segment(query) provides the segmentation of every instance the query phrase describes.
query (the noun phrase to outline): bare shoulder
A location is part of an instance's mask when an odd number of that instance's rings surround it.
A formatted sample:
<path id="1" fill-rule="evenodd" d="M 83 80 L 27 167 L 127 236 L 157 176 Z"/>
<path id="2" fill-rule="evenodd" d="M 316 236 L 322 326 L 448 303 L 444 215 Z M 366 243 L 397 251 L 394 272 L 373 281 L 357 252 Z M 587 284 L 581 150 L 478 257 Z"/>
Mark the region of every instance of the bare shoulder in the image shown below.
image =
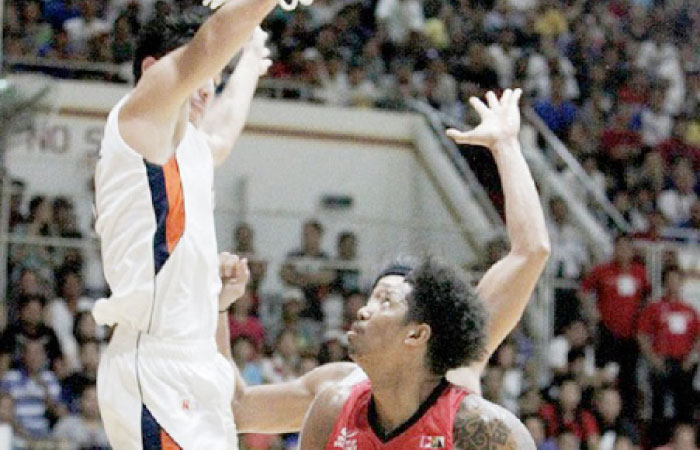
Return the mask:
<path id="1" fill-rule="evenodd" d="M 455 385 L 465 388 L 470 392 L 474 394 L 481 395 L 481 382 L 480 378 L 485 362 L 479 361 L 468 366 L 456 368 L 448 371 L 446 377 L 448 381 Z"/>
<path id="2" fill-rule="evenodd" d="M 344 405 L 351 393 L 352 387 L 336 383 L 326 386 L 315 398 L 305 418 L 303 423 L 300 441 L 300 450 L 315 450 L 325 448 Z"/>
<path id="3" fill-rule="evenodd" d="M 453 432 L 455 446 L 455 450 L 479 450 L 483 449 L 496 450 L 534 450 L 536 446 L 525 426 L 511 413 L 504 408 L 488 401 L 477 395 L 468 395 L 463 401 L 456 415 Z"/>

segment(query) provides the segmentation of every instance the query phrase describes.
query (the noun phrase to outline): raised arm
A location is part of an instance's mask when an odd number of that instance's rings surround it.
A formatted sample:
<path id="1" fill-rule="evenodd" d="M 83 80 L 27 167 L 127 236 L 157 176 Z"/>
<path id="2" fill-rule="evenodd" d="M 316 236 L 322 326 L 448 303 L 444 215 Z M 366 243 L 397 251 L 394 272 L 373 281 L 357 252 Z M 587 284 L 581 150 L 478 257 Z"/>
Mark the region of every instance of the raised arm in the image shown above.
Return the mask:
<path id="1" fill-rule="evenodd" d="M 253 31 L 276 4 L 276 0 L 230 0 L 211 16 L 199 29 L 190 42 L 155 61 L 143 74 L 132 93 L 120 111 L 119 122 L 120 131 L 125 142 L 151 162 L 162 164 L 168 160 L 175 148 L 176 124 L 181 108 L 193 92 L 218 75 L 225 66 L 247 40 Z"/>
<path id="2" fill-rule="evenodd" d="M 238 431 L 242 433 L 276 433 L 295 432 L 300 430 L 305 414 L 317 395 L 326 387 L 336 384 L 352 372 L 357 366 L 352 363 L 334 363 L 326 364 L 313 370 L 293 381 L 284 383 L 256 386 L 250 386 L 246 384 L 232 358 L 227 310 L 233 302 L 243 294 L 249 275 L 247 261 L 229 253 L 221 253 L 220 258 L 220 273 L 223 285 L 219 300 L 220 311 L 216 335 L 218 351 L 231 363 L 234 372 L 236 385 L 234 397 L 231 404 Z"/>
<path id="3" fill-rule="evenodd" d="M 265 43 L 268 35 L 258 26 L 249 41 L 245 44 L 239 61 L 224 90 L 214 101 L 202 120 L 200 130 L 205 133 L 215 161 L 215 165 L 219 165 L 225 161 L 244 127 L 259 77 L 265 74 L 272 62 L 268 58 L 270 52 Z"/>
<path id="4" fill-rule="evenodd" d="M 447 131 L 448 135 L 459 144 L 481 145 L 489 148 L 496 162 L 504 193 L 507 230 L 511 245 L 510 252 L 487 271 L 477 286 L 477 293 L 483 301 L 489 314 L 489 322 L 487 336 L 487 349 L 490 356 L 520 319 L 537 281 L 544 268 L 550 252 L 550 246 L 543 213 L 535 184 L 522 153 L 518 139 L 520 124 L 520 114 L 518 106 L 521 90 L 506 89 L 499 101 L 493 92 L 486 93 L 488 107 L 475 97 L 469 100 L 481 117 L 481 124 L 470 132 Z M 477 379 L 486 363 L 488 356 L 471 368 L 476 370 Z"/>
<path id="5" fill-rule="evenodd" d="M 454 450 L 535 450 L 536 446 L 525 426 L 511 413 L 501 407 L 489 402 L 478 396 L 471 395 L 466 397 L 457 413 L 453 429 L 454 445 Z"/>

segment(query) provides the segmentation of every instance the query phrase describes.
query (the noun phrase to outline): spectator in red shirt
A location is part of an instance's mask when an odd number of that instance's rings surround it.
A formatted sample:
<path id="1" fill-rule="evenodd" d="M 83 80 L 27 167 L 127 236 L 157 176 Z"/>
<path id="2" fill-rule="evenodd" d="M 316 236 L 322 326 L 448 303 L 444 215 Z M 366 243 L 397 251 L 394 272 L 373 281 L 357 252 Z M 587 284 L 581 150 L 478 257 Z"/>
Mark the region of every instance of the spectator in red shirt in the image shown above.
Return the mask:
<path id="1" fill-rule="evenodd" d="M 642 144 L 640 135 L 631 129 L 630 124 L 632 122 L 633 112 L 631 106 L 619 105 L 617 110 L 613 114 L 602 134 L 600 142 L 601 155 L 603 158 L 603 165 L 606 169 L 605 172 L 613 178 L 617 184 L 616 188 L 626 188 L 625 183 L 625 174 L 628 169 L 631 162 L 639 156 Z"/>
<path id="2" fill-rule="evenodd" d="M 662 156 L 669 167 L 679 158 L 688 158 L 695 170 L 700 170 L 700 147 L 695 146 L 684 141 L 684 136 L 688 126 L 688 120 L 680 117 L 675 123 L 673 127 L 671 136 L 657 145 L 657 149 Z"/>
<path id="3" fill-rule="evenodd" d="M 596 266 L 582 281 L 583 304 L 586 305 L 589 318 L 593 323 L 599 322 L 596 353 L 596 362 L 599 367 L 604 367 L 613 361 L 619 365 L 619 381 L 623 402 L 623 416 L 633 420 L 636 403 L 636 370 L 638 355 L 638 349 L 635 337 L 637 318 L 649 288 L 646 276 L 645 266 L 634 261 L 635 252 L 630 237 L 622 235 L 616 238 L 613 261 Z"/>
<path id="4" fill-rule="evenodd" d="M 231 341 L 235 340 L 237 337 L 242 336 L 248 337 L 253 343 L 258 351 L 261 349 L 264 342 L 265 332 L 258 318 L 252 315 L 251 310 L 253 306 L 252 296 L 247 289 L 246 293 L 234 303 L 232 313 L 229 319 L 230 335 Z"/>
<path id="5" fill-rule="evenodd" d="M 693 378 L 700 348 L 700 320 L 695 310 L 683 302 L 681 298 L 682 275 L 678 268 L 671 267 L 664 274 L 665 294 L 662 298 L 646 307 L 642 312 L 639 323 L 638 340 L 642 353 L 650 365 L 650 373 L 652 393 L 652 436 L 663 430 L 670 429 L 665 413 L 665 404 L 668 397 L 672 398 L 676 417 L 680 421 L 691 421 L 693 417 Z"/>
<path id="6" fill-rule="evenodd" d="M 584 446 L 590 449 L 597 448 L 599 437 L 599 428 L 593 413 L 581 407 L 581 388 L 573 378 L 563 379 L 560 386 L 558 404 L 547 404 L 540 409 L 540 416 L 544 419 L 548 437 L 555 437 L 564 433 L 569 432 L 576 436 Z"/>

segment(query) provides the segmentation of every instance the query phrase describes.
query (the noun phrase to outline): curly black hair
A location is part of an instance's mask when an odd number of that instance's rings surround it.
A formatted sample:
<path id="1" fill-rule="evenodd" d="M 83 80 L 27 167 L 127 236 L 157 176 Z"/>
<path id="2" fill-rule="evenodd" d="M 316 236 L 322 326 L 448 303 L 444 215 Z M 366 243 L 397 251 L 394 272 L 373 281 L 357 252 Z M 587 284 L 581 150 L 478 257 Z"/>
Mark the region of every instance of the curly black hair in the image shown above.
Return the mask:
<path id="1" fill-rule="evenodd" d="M 431 327 L 431 336 L 428 342 L 427 361 L 430 369 L 434 374 L 442 376 L 449 370 L 466 365 L 483 357 L 486 352 L 486 330 L 487 314 L 483 304 L 471 286 L 461 278 L 454 268 L 434 257 L 423 257 L 406 276 L 406 280 L 413 288 L 407 298 L 408 308 L 405 322 L 425 323 Z"/>
<path id="2" fill-rule="evenodd" d="M 134 81 L 138 82 L 142 75 L 142 61 L 148 57 L 160 58 L 172 51 L 188 43 L 194 36 L 207 17 L 200 9 L 170 16 L 165 19 L 157 18 L 152 20 L 142 27 L 139 34 L 134 56 L 133 68 Z"/>

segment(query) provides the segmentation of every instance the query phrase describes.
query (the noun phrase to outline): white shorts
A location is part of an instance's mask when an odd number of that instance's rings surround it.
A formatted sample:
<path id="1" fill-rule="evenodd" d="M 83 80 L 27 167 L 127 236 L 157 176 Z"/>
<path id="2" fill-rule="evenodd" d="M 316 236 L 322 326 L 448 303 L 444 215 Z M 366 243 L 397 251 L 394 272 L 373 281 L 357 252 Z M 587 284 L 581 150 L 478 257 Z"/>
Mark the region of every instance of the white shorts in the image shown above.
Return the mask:
<path id="1" fill-rule="evenodd" d="M 170 341 L 145 334 L 119 325 L 100 361 L 97 383 L 99 405 L 106 432 L 113 448 L 117 450 L 129 449 L 160 450 L 180 449 L 237 450 L 237 436 L 231 408 L 234 386 L 234 374 L 230 363 L 217 352 L 215 341 Z"/>

